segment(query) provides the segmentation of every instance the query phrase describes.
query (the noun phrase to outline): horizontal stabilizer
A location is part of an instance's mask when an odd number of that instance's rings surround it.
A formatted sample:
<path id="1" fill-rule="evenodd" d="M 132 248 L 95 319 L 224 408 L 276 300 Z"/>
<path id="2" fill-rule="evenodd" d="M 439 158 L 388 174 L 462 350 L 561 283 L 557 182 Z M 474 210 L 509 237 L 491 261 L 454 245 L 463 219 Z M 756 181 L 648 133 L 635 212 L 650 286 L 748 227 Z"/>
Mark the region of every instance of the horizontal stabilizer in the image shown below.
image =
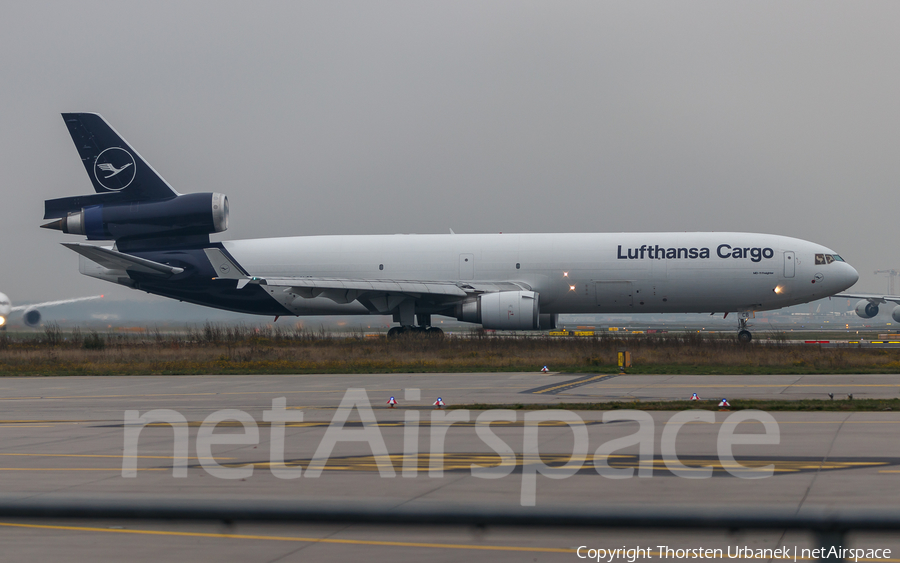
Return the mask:
<path id="1" fill-rule="evenodd" d="M 182 273 L 184 269 L 179 267 L 175 267 L 115 251 L 109 248 L 80 243 L 61 243 L 65 246 L 108 269 L 113 270 L 122 270 L 169 276 Z"/>

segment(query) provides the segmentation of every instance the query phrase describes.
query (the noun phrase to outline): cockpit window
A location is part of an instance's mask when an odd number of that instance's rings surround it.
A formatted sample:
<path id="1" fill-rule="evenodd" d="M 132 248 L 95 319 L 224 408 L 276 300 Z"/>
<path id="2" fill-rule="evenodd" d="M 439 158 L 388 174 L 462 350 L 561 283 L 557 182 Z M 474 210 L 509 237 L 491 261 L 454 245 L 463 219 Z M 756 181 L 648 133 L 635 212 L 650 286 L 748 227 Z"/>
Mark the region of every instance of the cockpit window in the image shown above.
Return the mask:
<path id="1" fill-rule="evenodd" d="M 839 255 L 825 254 L 815 254 L 815 265 L 823 265 L 830 264 L 836 261 L 842 262 L 844 261 Z"/>

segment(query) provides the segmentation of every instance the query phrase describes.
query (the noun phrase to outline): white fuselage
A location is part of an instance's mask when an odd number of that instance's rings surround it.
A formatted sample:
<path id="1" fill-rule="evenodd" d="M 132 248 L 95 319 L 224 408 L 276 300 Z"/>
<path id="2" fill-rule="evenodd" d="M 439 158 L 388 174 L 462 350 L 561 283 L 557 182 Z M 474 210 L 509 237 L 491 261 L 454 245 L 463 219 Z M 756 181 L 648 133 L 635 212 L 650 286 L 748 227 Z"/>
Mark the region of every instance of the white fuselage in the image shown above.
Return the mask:
<path id="1" fill-rule="evenodd" d="M 521 283 L 540 294 L 540 313 L 674 313 L 772 310 L 829 296 L 853 285 L 859 277 L 855 269 L 841 260 L 816 265 L 816 254 L 834 256 L 834 251 L 812 242 L 776 235 L 725 232 L 721 233 L 619 233 L 327 236 L 314 236 L 227 241 L 222 244 L 250 275 L 264 277 L 327 277 L 343 279 Z M 324 298 L 300 300 L 272 295 L 297 315 L 369 313 L 360 303 L 338 304 Z"/>

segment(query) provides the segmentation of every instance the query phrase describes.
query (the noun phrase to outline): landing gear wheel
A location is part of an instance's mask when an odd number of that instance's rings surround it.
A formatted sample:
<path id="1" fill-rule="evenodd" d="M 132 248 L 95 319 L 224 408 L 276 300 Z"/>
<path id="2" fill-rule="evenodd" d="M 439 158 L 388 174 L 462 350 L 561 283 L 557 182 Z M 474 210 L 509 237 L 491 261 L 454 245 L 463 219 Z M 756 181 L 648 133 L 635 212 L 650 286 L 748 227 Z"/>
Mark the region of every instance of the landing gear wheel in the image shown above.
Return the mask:
<path id="1" fill-rule="evenodd" d="M 387 337 L 389 338 L 393 338 L 398 337 L 404 333 L 405 332 L 403 328 L 401 327 L 394 327 L 388 330 Z"/>
<path id="2" fill-rule="evenodd" d="M 752 334 L 747 330 L 741 330 L 738 334 L 738 338 L 739 342 L 743 343 L 747 343 L 751 342 L 752 338 Z"/>
<path id="3" fill-rule="evenodd" d="M 434 327 L 429 327 L 426 329 L 426 333 L 428 336 L 440 338 L 444 336 L 444 332 L 440 328 Z"/>

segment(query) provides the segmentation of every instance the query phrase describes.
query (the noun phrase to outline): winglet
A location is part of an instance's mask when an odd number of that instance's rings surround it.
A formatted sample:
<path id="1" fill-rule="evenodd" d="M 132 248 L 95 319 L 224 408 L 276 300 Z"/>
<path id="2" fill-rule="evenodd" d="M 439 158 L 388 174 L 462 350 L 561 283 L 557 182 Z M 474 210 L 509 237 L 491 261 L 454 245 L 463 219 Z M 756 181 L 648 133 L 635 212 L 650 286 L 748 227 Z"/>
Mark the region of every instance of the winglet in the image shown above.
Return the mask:
<path id="1" fill-rule="evenodd" d="M 203 248 L 211 265 L 217 274 L 217 279 L 233 279 L 237 281 L 237 289 L 241 289 L 250 283 L 265 284 L 265 280 L 256 277 L 252 277 L 241 267 L 225 253 L 221 248 Z"/>

